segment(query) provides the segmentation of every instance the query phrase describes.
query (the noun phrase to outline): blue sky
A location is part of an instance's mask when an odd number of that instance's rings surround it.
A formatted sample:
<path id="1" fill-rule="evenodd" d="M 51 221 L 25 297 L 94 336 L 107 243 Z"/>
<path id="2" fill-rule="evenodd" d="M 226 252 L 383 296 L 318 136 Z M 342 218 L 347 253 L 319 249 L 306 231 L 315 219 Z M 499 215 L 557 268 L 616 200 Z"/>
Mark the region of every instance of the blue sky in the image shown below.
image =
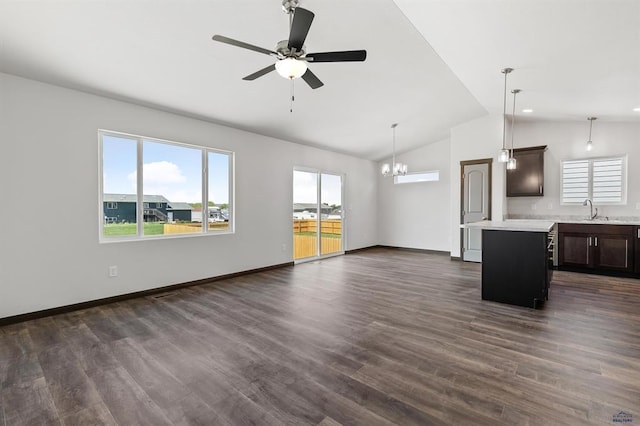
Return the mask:
<path id="1" fill-rule="evenodd" d="M 293 197 L 294 203 L 317 203 L 317 172 L 312 172 L 300 171 L 296 170 L 294 173 L 294 180 Z M 326 203 L 330 205 L 341 205 L 341 176 L 337 175 L 322 174 L 321 180 L 322 186 L 321 191 L 322 203 Z"/>
<path id="2" fill-rule="evenodd" d="M 162 195 L 172 202 L 202 202 L 202 158 L 200 149 L 143 140 L 143 181 L 144 193 L 150 195 Z M 121 193 L 132 194 L 136 193 L 136 140 L 121 136 L 103 135 L 103 187 L 105 193 Z M 228 203 L 228 155 L 212 152 L 208 154 L 209 164 L 209 199 L 217 204 Z"/>

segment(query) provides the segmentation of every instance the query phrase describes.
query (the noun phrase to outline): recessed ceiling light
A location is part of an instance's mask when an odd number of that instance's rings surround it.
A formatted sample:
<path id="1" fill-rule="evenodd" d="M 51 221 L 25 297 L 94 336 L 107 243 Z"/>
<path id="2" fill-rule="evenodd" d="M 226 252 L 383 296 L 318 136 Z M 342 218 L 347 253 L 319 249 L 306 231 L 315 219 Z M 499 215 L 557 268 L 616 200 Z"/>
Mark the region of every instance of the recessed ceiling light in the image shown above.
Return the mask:
<path id="1" fill-rule="evenodd" d="M 534 109 L 526 108 L 521 111 L 524 113 L 531 113 L 534 111 L 532 110 Z"/>
<path id="2" fill-rule="evenodd" d="M 636 112 L 640 112 L 640 107 L 637 107 L 632 109 L 634 110 L 632 111 Z"/>

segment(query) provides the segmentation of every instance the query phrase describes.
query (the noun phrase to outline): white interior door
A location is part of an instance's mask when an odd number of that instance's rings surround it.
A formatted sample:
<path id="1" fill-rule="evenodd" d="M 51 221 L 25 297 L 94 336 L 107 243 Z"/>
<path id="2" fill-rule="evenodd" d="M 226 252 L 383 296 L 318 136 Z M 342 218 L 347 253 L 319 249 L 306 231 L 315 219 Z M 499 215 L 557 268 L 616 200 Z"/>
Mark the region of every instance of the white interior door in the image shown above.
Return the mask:
<path id="1" fill-rule="evenodd" d="M 463 181 L 462 218 L 464 223 L 476 222 L 490 218 L 490 163 L 482 163 L 480 164 L 468 164 L 463 166 Z M 463 233 L 463 261 L 481 262 L 482 256 L 482 249 L 481 230 L 464 228 Z"/>

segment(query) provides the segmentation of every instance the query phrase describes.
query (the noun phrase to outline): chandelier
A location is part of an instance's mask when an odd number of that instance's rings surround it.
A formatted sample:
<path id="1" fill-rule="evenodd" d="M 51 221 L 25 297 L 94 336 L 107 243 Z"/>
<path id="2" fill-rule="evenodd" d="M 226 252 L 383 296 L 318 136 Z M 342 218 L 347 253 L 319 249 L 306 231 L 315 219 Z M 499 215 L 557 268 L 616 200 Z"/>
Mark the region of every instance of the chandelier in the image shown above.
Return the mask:
<path id="1" fill-rule="evenodd" d="M 390 126 L 393 130 L 393 153 L 391 166 L 389 163 L 385 163 L 382 165 L 381 172 L 383 176 L 387 176 L 392 175 L 392 176 L 405 175 L 408 171 L 408 166 L 400 162 L 396 163 L 395 158 L 395 130 L 398 124 L 399 123 L 395 123 Z"/>

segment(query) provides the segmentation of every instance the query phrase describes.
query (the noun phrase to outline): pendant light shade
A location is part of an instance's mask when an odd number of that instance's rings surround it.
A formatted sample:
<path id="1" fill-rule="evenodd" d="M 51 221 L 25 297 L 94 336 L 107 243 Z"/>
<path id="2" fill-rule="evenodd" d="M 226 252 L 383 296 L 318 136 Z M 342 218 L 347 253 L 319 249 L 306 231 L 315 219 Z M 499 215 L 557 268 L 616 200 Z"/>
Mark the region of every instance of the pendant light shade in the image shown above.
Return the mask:
<path id="1" fill-rule="evenodd" d="M 592 129 L 593 121 L 597 119 L 597 117 L 588 117 L 587 120 L 589 120 L 590 124 L 589 133 L 589 137 L 586 145 L 586 149 L 587 151 L 591 151 L 593 147 L 592 138 Z"/>
<path id="2" fill-rule="evenodd" d="M 408 166 L 400 162 L 396 163 L 395 158 L 395 130 L 398 124 L 396 122 L 390 126 L 393 130 L 393 149 L 392 164 L 384 163 L 381 168 L 381 172 L 383 176 L 388 176 L 390 175 L 395 176 L 402 175 L 406 175 L 408 171 Z"/>
<path id="3" fill-rule="evenodd" d="M 513 108 L 512 115 L 511 138 L 511 145 L 510 154 L 508 159 L 506 168 L 509 170 L 515 170 L 517 167 L 517 162 L 514 156 L 514 142 L 515 124 L 516 114 L 515 116 L 516 100 L 516 95 L 522 90 L 518 89 L 512 90 L 513 96 Z"/>
<path id="4" fill-rule="evenodd" d="M 509 156 L 510 154 L 508 149 L 501 149 L 499 153 L 498 160 L 499 162 L 504 163 L 508 161 L 509 160 Z"/>
<path id="5" fill-rule="evenodd" d="M 503 105 L 503 127 L 502 144 L 502 148 L 499 153 L 498 157 L 498 161 L 502 163 L 506 163 L 510 157 L 510 153 L 505 144 L 506 142 L 506 110 L 507 88 L 507 75 L 513 71 L 513 68 L 505 68 L 500 72 L 504 74 L 504 82 Z"/>

